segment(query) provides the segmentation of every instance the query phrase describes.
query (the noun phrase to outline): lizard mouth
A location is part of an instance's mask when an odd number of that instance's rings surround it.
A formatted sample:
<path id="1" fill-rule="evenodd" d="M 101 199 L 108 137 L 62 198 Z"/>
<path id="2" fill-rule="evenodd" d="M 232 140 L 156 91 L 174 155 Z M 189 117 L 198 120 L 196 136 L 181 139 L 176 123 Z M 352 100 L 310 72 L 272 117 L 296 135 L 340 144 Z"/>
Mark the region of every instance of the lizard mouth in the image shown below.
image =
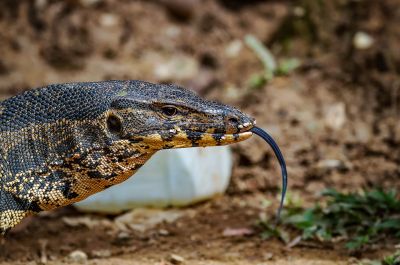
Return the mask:
<path id="1" fill-rule="evenodd" d="M 149 131 L 138 134 L 131 138 L 131 142 L 142 142 L 155 149 L 168 149 L 173 148 L 196 147 L 219 146 L 231 144 L 243 141 L 250 138 L 253 134 L 250 128 L 245 131 L 240 131 L 237 133 L 218 133 L 199 131 L 177 129 L 173 129 L 158 131 Z"/>
<path id="2" fill-rule="evenodd" d="M 217 146 L 226 145 L 230 144 L 235 143 L 249 139 L 253 134 L 250 130 L 246 130 L 248 131 L 244 131 L 236 133 L 208 133 L 192 131 L 185 131 L 182 136 L 182 137 L 187 139 L 191 141 L 192 146 L 204 146 L 202 147 L 211 146 Z"/>
<path id="3" fill-rule="evenodd" d="M 143 140 L 146 142 L 153 143 L 162 149 L 169 148 L 196 147 L 217 146 L 226 145 L 243 141 L 249 138 L 254 134 L 250 131 L 255 127 L 255 121 L 251 122 L 247 122 L 234 126 L 236 127 L 230 126 L 219 128 L 210 126 L 209 128 L 201 129 L 200 128 L 208 124 L 198 124 L 190 128 L 184 128 L 177 126 L 173 128 L 158 130 L 149 130 L 138 132 L 132 135 L 128 135 L 127 138 L 131 139 L 134 143 L 139 140 Z M 164 147 L 160 147 L 161 142 L 164 142 Z"/>
<path id="4" fill-rule="evenodd" d="M 249 138 L 253 135 L 252 129 L 255 125 L 255 122 L 247 122 L 237 126 L 236 128 L 230 128 L 223 132 L 219 132 L 215 130 L 211 129 L 205 131 L 189 130 L 183 130 L 183 135 L 180 136 L 186 138 L 190 140 L 193 146 L 215 146 L 226 145 L 243 141 Z"/>

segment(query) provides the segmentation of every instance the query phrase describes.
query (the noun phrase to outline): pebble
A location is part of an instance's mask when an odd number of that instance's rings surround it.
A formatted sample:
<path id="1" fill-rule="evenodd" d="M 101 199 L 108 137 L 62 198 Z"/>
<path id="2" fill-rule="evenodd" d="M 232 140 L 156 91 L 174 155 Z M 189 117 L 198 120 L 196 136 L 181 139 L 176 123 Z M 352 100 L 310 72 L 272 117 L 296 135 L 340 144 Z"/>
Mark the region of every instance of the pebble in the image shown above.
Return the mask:
<path id="1" fill-rule="evenodd" d="M 265 260 L 271 260 L 273 257 L 273 253 L 269 252 L 268 252 L 264 254 L 263 257 Z"/>
<path id="2" fill-rule="evenodd" d="M 125 231 L 120 231 L 122 232 L 118 233 L 117 238 L 119 240 L 126 240 L 131 238 L 131 237 L 130 233 L 129 233 Z"/>
<path id="3" fill-rule="evenodd" d="M 36 0 L 35 3 L 35 7 L 40 10 L 44 8 L 48 5 L 48 1 L 46 0 Z"/>
<path id="4" fill-rule="evenodd" d="M 118 25 L 119 21 L 119 17 L 113 14 L 103 14 L 102 16 L 101 14 L 99 21 L 102 26 L 107 27 L 113 27 Z"/>
<path id="5" fill-rule="evenodd" d="M 184 258 L 180 256 L 175 254 L 171 254 L 169 257 L 169 261 L 174 264 L 182 264 L 186 261 L 185 260 Z"/>
<path id="6" fill-rule="evenodd" d="M 237 39 L 238 40 L 233 40 L 233 41 L 229 43 L 225 49 L 225 53 L 227 57 L 232 58 L 233 58 L 237 57 L 242 49 L 243 45 L 242 41 Z"/>
<path id="7" fill-rule="evenodd" d="M 373 45 L 374 41 L 373 37 L 366 33 L 361 31 L 359 31 L 354 35 L 353 42 L 354 47 L 361 50 L 370 48 Z"/>
<path id="8" fill-rule="evenodd" d="M 303 7 L 299 6 L 295 6 L 297 7 L 294 7 L 293 12 L 293 14 L 297 17 L 301 18 L 302 16 L 303 18 L 306 13 L 306 11 Z"/>
<path id="9" fill-rule="evenodd" d="M 158 232 L 159 235 L 166 236 L 170 235 L 169 231 L 164 229 L 160 229 Z"/>
<path id="10" fill-rule="evenodd" d="M 93 253 L 91 253 L 93 257 L 100 258 L 107 258 L 111 256 L 112 254 L 111 250 L 105 249 L 101 250 L 95 250 L 91 252 Z"/>
<path id="11" fill-rule="evenodd" d="M 346 107 L 344 103 L 343 102 L 339 102 L 331 105 L 327 107 L 326 113 L 325 116 L 325 124 L 330 128 L 334 130 L 338 130 L 342 128 L 345 124 L 347 119 L 346 114 Z"/>
<path id="12" fill-rule="evenodd" d="M 68 255 L 68 259 L 72 262 L 81 264 L 85 263 L 88 259 L 88 257 L 86 253 L 80 250 L 75 250 Z"/>
<path id="13" fill-rule="evenodd" d="M 322 160 L 317 163 L 317 168 L 322 169 L 327 169 L 329 170 L 341 168 L 345 167 L 343 161 L 335 159 L 324 159 L 326 160 Z"/>

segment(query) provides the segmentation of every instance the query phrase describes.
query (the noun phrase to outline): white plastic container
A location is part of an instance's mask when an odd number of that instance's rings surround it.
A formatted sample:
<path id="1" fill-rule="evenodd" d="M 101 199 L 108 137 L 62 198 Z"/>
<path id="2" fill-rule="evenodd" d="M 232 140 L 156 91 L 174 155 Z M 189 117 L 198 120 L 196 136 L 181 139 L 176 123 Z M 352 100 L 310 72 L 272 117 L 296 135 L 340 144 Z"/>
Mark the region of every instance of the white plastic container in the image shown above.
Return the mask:
<path id="1" fill-rule="evenodd" d="M 230 150 L 226 145 L 221 147 L 191 148 L 159 151 L 132 177 L 120 184 L 112 187 L 102 192 L 93 195 L 85 200 L 74 205 L 81 210 L 86 211 L 109 213 L 116 213 L 137 207 L 150 206 L 155 207 L 178 206 L 183 206 L 203 200 L 224 192 L 228 186 L 231 174 L 232 162 Z"/>

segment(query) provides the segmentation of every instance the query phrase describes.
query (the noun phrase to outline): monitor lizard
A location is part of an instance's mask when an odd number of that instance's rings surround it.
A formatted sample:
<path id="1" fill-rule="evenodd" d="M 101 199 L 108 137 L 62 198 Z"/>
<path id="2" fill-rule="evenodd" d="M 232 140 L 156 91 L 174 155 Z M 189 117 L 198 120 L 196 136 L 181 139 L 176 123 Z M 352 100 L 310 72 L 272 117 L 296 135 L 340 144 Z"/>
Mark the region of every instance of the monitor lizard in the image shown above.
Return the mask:
<path id="1" fill-rule="evenodd" d="M 131 176 L 156 152 L 161 149 L 226 145 L 248 139 L 252 134 L 251 130 L 255 124 L 255 120 L 233 107 L 202 99 L 193 92 L 174 85 L 154 84 L 142 81 L 121 81 L 83 82 L 50 85 L 42 88 L 31 90 L 3 101 L 0 106 L 0 235 L 17 224 L 26 216 L 45 210 L 49 210 L 68 205 L 84 199 L 90 195 L 122 182 Z"/>

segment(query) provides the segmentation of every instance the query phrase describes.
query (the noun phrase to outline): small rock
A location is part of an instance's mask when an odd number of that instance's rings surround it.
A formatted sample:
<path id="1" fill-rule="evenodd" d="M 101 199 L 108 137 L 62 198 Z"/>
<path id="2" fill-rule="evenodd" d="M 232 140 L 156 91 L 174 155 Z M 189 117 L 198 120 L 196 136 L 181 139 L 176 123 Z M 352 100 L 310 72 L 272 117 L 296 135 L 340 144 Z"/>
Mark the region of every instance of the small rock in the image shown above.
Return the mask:
<path id="1" fill-rule="evenodd" d="M 68 255 L 68 259 L 72 262 L 81 264 L 85 263 L 88 259 L 88 257 L 86 253 L 80 250 L 75 250 Z"/>
<path id="2" fill-rule="evenodd" d="M 341 102 L 335 104 L 333 104 L 328 107 L 326 111 L 325 118 L 325 122 L 326 126 L 334 130 L 338 130 L 342 128 L 346 121 L 346 111 L 345 104 Z"/>
<path id="3" fill-rule="evenodd" d="M 112 255 L 111 250 L 105 249 L 101 250 L 96 250 L 92 251 L 92 256 L 96 258 L 107 258 L 111 256 Z"/>
<path id="4" fill-rule="evenodd" d="M 158 234 L 164 236 L 168 236 L 170 234 L 168 230 L 162 229 L 161 228 L 158 232 Z"/>
<path id="5" fill-rule="evenodd" d="M 306 12 L 304 8 L 300 6 L 297 6 L 293 8 L 293 12 L 294 16 L 299 17 L 299 18 L 304 17 L 304 16 Z"/>
<path id="6" fill-rule="evenodd" d="M 122 232 L 118 233 L 117 238 L 119 240 L 127 240 L 131 238 L 131 237 L 130 233 L 129 233 L 125 231 L 120 231 Z"/>
<path id="7" fill-rule="evenodd" d="M 48 2 L 47 0 L 36 0 L 35 3 L 35 7 L 40 10 L 47 6 Z"/>
<path id="8" fill-rule="evenodd" d="M 271 260 L 273 257 L 273 253 L 269 252 L 265 253 L 263 256 L 264 260 Z"/>
<path id="9" fill-rule="evenodd" d="M 243 45 L 243 44 L 241 40 L 235 40 L 231 42 L 230 42 L 225 49 L 225 53 L 227 57 L 232 58 L 237 57 L 242 49 Z"/>
<path id="10" fill-rule="evenodd" d="M 246 228 L 226 228 L 223 232 L 223 236 L 227 237 L 244 236 L 251 235 L 255 232 L 253 230 L 245 227 Z"/>
<path id="11" fill-rule="evenodd" d="M 174 264 L 182 264 L 186 261 L 185 260 L 184 258 L 180 256 L 175 254 L 171 254 L 169 257 L 169 261 Z"/>
<path id="12" fill-rule="evenodd" d="M 329 170 L 337 169 L 341 168 L 345 168 L 345 165 L 343 161 L 335 159 L 326 159 L 318 162 L 317 167 L 318 169 Z"/>
<path id="13" fill-rule="evenodd" d="M 99 21 L 102 26 L 107 27 L 111 27 L 115 26 L 119 24 L 119 20 L 118 16 L 117 16 L 113 14 L 104 14 L 100 17 Z"/>
<path id="14" fill-rule="evenodd" d="M 361 50 L 370 48 L 373 45 L 374 41 L 373 37 L 366 33 L 361 31 L 359 31 L 354 35 L 353 42 L 354 47 Z"/>
<path id="15" fill-rule="evenodd" d="M 181 35 L 182 31 L 181 28 L 180 28 L 176 26 L 170 26 L 166 28 L 165 33 L 167 36 L 171 38 L 175 38 Z"/>

